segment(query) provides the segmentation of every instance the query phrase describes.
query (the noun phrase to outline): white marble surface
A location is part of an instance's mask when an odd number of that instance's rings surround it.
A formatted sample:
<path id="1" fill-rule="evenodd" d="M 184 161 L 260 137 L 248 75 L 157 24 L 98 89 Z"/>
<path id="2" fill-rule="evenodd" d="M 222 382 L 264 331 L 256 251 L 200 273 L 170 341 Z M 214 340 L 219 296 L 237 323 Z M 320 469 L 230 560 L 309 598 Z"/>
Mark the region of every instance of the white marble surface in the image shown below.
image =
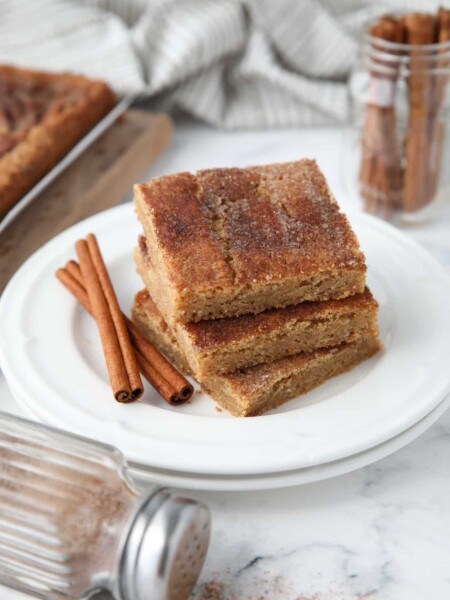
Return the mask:
<path id="1" fill-rule="evenodd" d="M 374 465 L 350 474 L 318 483 L 283 490 L 248 493 L 190 493 L 208 504 L 212 510 L 213 528 L 211 546 L 201 579 L 192 598 L 198 600 L 448 600 L 450 592 L 450 411 L 425 434 L 404 449 Z M 303 156 L 316 157 L 344 209 L 356 208 L 342 187 L 342 131 L 326 129 L 228 133 L 185 123 L 179 125 L 170 149 L 152 167 L 149 176 L 180 170 L 294 159 Z M 450 209 L 436 222 L 408 228 L 407 232 L 421 242 L 450 270 Z M 0 394 L 4 411 L 20 412 L 1 378 Z M 0 589 L 0 600 L 20 597 L 9 590 Z"/>

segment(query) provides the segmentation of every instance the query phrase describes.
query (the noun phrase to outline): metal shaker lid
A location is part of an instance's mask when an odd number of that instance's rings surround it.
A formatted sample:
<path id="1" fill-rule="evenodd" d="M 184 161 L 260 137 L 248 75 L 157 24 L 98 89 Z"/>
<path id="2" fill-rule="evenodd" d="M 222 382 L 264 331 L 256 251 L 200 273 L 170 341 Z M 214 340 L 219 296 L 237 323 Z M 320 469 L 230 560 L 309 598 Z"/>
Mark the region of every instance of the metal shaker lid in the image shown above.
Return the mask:
<path id="1" fill-rule="evenodd" d="M 208 548 L 210 533 L 210 517 L 208 509 L 200 503 L 190 499 L 175 495 L 163 489 L 152 496 L 140 507 L 129 532 L 122 555 L 119 586 L 124 600 L 184 600 L 188 598 L 201 570 Z"/>

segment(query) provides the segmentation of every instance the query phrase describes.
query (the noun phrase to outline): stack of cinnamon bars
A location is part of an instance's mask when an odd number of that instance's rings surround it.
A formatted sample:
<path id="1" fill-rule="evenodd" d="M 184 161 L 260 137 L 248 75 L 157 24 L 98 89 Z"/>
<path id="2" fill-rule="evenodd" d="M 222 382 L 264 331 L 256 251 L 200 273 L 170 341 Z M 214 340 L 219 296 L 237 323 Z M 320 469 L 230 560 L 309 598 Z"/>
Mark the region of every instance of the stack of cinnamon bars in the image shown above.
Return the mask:
<path id="1" fill-rule="evenodd" d="M 380 350 L 377 322 L 378 305 L 365 285 L 366 265 L 356 237 L 333 197 L 322 174 L 313 160 L 301 161 L 240 169 L 215 169 L 165 176 L 135 187 L 135 208 L 144 230 L 135 253 L 136 266 L 147 288 L 136 295 L 132 318 L 146 336 L 184 372 L 193 376 L 221 407 L 238 416 L 259 415 L 353 367 Z"/>

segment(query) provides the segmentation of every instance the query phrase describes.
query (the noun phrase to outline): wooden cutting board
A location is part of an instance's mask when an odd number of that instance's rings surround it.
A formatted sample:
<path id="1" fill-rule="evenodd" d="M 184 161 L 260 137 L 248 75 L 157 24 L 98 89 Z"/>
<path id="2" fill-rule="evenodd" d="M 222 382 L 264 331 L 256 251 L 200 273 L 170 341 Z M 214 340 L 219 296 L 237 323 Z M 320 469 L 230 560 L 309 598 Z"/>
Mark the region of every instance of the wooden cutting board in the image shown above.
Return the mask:
<path id="1" fill-rule="evenodd" d="M 170 140 L 172 126 L 170 119 L 166 115 L 134 110 L 130 110 L 107 131 L 22 212 L 17 217 L 0 236 L 0 294 L 18 268 L 29 256 L 47 241 L 66 228 L 96 213 L 118 204 L 123 197 L 131 191 L 133 184 L 140 181 L 150 165 L 165 148 Z"/>

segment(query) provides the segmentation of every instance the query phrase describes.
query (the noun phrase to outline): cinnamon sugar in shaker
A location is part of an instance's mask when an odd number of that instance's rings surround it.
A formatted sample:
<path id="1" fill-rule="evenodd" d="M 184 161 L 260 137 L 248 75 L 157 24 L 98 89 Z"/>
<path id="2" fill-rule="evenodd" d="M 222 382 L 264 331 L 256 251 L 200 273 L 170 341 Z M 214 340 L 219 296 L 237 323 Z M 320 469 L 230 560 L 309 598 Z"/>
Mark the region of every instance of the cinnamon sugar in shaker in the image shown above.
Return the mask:
<path id="1" fill-rule="evenodd" d="M 140 496 L 128 478 L 126 463 L 121 453 L 114 448 L 8 415 L 0 412 L 0 583 L 39 598 L 52 599 L 76 599 L 88 596 L 93 590 L 109 590 L 117 600 L 183 600 L 188 598 L 203 564 L 209 542 L 210 520 L 208 509 L 198 502 L 175 494 L 163 488 L 154 487 Z"/>

